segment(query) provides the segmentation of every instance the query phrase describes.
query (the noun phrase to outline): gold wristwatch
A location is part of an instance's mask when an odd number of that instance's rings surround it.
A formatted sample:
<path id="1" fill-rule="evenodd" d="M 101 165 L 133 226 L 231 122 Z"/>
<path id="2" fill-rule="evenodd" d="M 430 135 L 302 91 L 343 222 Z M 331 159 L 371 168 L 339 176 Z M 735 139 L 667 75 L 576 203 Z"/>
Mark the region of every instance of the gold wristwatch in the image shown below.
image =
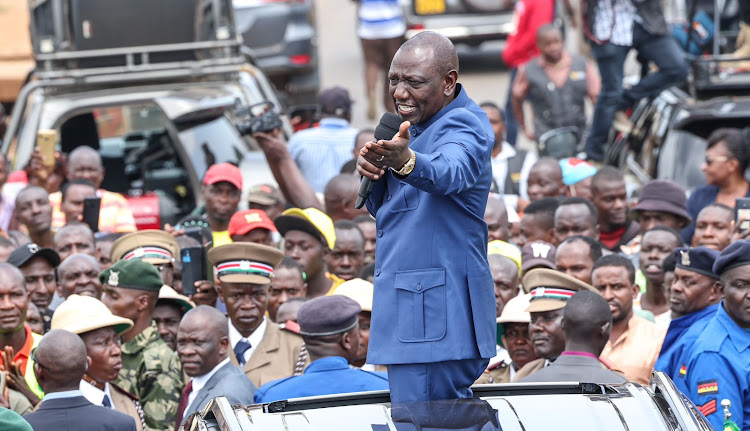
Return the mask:
<path id="1" fill-rule="evenodd" d="M 411 156 L 407 162 L 398 170 L 393 171 L 398 175 L 404 177 L 408 176 L 413 170 L 415 166 L 416 160 L 416 155 L 413 150 L 409 149 Z"/>

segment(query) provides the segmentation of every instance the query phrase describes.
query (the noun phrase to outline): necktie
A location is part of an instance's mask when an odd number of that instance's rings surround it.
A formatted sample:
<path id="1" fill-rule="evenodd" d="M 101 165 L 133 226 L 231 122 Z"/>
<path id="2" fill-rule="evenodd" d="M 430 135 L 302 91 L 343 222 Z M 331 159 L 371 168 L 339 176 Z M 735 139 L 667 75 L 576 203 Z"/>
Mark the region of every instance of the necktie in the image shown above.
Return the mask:
<path id="1" fill-rule="evenodd" d="M 103 406 L 107 408 L 111 408 L 112 405 L 109 397 L 105 392 L 104 397 L 102 403 Z"/>
<path id="2" fill-rule="evenodd" d="M 244 357 L 244 353 L 251 348 L 251 343 L 241 340 L 234 346 L 234 351 L 236 358 L 238 362 L 241 367 L 247 362 Z"/>
<path id="3" fill-rule="evenodd" d="M 192 391 L 192 379 L 185 387 L 182 392 L 181 396 L 179 400 L 178 409 L 176 416 L 175 427 L 175 431 L 177 431 L 182 423 L 184 413 L 188 403 L 189 396 Z"/>

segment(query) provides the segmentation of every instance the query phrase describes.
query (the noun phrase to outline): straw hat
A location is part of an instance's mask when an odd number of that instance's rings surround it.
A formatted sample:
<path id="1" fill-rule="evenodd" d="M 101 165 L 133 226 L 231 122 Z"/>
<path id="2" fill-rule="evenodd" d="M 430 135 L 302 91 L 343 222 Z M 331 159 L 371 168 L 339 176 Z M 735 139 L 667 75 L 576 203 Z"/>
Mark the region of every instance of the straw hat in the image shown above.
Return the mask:
<path id="1" fill-rule="evenodd" d="M 113 326 L 117 334 L 121 334 L 129 330 L 134 326 L 133 322 L 129 319 L 113 315 L 106 305 L 97 299 L 92 297 L 73 294 L 58 307 L 53 315 L 51 323 L 51 330 L 62 329 L 72 332 L 76 334 L 81 334 L 102 328 Z"/>

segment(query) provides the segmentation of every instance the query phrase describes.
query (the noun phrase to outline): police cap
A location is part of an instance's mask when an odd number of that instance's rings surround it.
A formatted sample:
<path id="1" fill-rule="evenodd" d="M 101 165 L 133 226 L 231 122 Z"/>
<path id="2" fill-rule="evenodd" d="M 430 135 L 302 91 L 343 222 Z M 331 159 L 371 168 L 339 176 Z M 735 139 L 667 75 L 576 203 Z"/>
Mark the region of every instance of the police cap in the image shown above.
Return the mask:
<path id="1" fill-rule="evenodd" d="M 523 287 L 525 291 L 531 294 L 530 305 L 526 311 L 531 312 L 541 312 L 557 310 L 565 307 L 568 301 L 577 291 L 586 290 L 597 292 L 592 286 L 568 275 L 555 270 L 543 268 L 536 268 L 529 271 L 523 278 Z"/>
<path id="2" fill-rule="evenodd" d="M 298 322 L 300 329 L 300 335 L 311 337 L 319 337 L 333 335 L 349 331 L 358 324 L 358 315 L 361 310 L 360 305 L 352 299 L 341 295 L 332 295 L 316 298 L 311 300 L 302 305 L 298 313 Z"/>
<path id="3" fill-rule="evenodd" d="M 178 243 L 172 235 L 162 230 L 144 230 L 125 235 L 115 241 L 113 244 L 110 255 L 112 261 L 139 259 L 152 264 L 157 264 L 174 263 L 176 257 L 180 255 L 180 249 Z"/>
<path id="4" fill-rule="evenodd" d="M 236 283 L 268 284 L 271 280 L 275 269 L 280 263 L 284 256 L 281 251 L 273 247 L 253 243 L 239 242 L 216 247 L 208 251 L 208 258 L 217 269 L 218 277 L 221 282 Z"/>
<path id="5" fill-rule="evenodd" d="M 99 274 L 99 279 L 102 284 L 106 284 L 114 287 L 150 291 L 155 292 L 159 292 L 163 284 L 161 277 L 157 269 L 151 264 L 139 259 L 133 259 L 131 260 L 122 260 L 118 261 L 111 267 Z"/>
<path id="6" fill-rule="evenodd" d="M 714 262 L 713 268 L 713 272 L 719 276 L 731 269 L 742 266 L 750 265 L 750 241 L 746 240 L 740 240 L 731 244 L 721 252 Z"/>
<path id="7" fill-rule="evenodd" d="M 719 256 L 719 252 L 703 246 L 692 248 L 684 247 L 678 248 L 673 251 L 673 255 L 676 260 L 676 267 L 697 273 L 715 279 L 719 278 L 712 270 L 715 260 Z"/>

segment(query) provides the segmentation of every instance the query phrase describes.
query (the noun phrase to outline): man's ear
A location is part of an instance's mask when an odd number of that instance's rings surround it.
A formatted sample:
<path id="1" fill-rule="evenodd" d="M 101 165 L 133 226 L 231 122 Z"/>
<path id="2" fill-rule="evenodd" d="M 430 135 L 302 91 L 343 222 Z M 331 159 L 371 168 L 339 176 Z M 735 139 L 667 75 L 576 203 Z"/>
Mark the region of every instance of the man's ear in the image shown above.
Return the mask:
<path id="1" fill-rule="evenodd" d="M 457 83 L 458 75 L 456 70 L 451 70 L 445 75 L 444 80 L 444 94 L 446 97 L 450 97 L 454 94 L 456 85 Z"/>
<path id="2" fill-rule="evenodd" d="M 636 284 L 634 283 L 631 288 L 632 290 L 633 295 L 632 295 L 635 300 L 640 292 L 640 287 Z M 667 288 L 666 285 L 665 288 Z"/>
<path id="3" fill-rule="evenodd" d="M 136 309 L 140 312 L 146 310 L 150 305 L 151 300 L 149 296 L 150 295 L 144 294 L 137 296 L 135 303 L 136 301 Z"/>
<path id="4" fill-rule="evenodd" d="M 222 356 L 226 355 L 229 349 L 230 342 L 228 336 L 226 336 L 219 339 L 219 350 L 220 356 Z"/>
<path id="5" fill-rule="evenodd" d="M 609 339 L 611 331 L 611 322 L 607 322 L 602 325 L 600 329 L 600 333 L 602 337 L 602 339 L 607 340 Z"/>
<path id="6" fill-rule="evenodd" d="M 711 288 L 711 291 L 710 298 L 712 302 L 716 302 L 724 297 L 724 286 L 723 282 L 717 280 Z"/>
<path id="7" fill-rule="evenodd" d="M 597 223 L 594 228 L 594 232 L 596 237 L 597 242 L 600 235 L 600 225 Z"/>
<path id="8" fill-rule="evenodd" d="M 554 244 L 555 242 L 555 231 L 554 227 L 552 227 L 546 232 L 545 237 L 545 241 L 551 244 Z"/>

